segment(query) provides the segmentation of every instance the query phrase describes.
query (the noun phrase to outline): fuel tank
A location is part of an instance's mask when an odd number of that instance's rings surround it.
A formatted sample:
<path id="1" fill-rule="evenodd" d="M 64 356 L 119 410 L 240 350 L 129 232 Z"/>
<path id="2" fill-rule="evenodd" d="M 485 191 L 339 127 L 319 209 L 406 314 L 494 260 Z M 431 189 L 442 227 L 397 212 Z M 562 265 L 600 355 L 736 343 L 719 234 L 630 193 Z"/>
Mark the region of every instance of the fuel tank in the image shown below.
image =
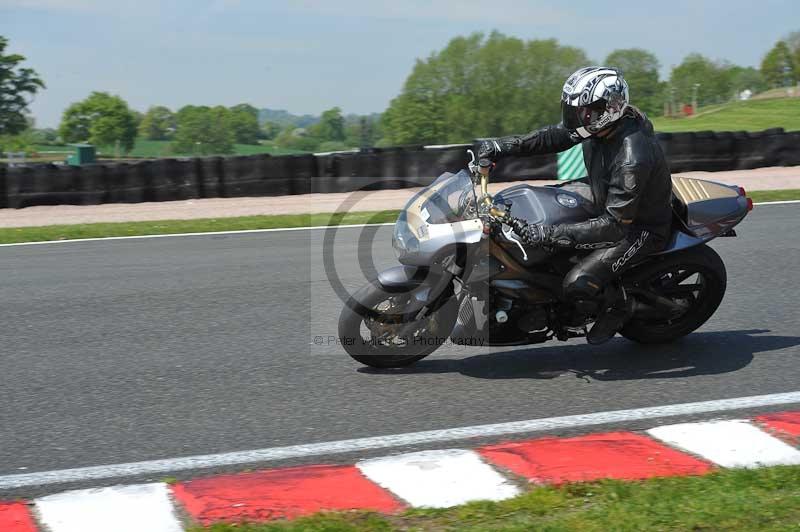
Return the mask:
<path id="1" fill-rule="evenodd" d="M 591 218 L 594 211 L 592 204 L 580 195 L 557 187 L 535 187 L 524 184 L 520 184 L 507 188 L 494 196 L 496 202 L 507 203 L 512 202 L 511 212 L 512 216 L 523 219 L 530 223 L 556 224 L 581 222 Z"/>
<path id="2" fill-rule="evenodd" d="M 556 187 L 535 187 L 524 184 L 519 184 L 505 189 L 494 196 L 495 202 L 502 203 L 511 202 L 511 215 L 531 223 L 555 224 L 581 222 L 591 218 L 595 210 L 592 204 L 588 200 L 576 193 Z M 503 249 L 507 253 L 523 266 L 529 267 L 550 258 L 550 254 L 543 249 L 526 246 L 521 249 L 516 243 L 507 241 L 504 237 L 499 237 L 496 241 Z"/>

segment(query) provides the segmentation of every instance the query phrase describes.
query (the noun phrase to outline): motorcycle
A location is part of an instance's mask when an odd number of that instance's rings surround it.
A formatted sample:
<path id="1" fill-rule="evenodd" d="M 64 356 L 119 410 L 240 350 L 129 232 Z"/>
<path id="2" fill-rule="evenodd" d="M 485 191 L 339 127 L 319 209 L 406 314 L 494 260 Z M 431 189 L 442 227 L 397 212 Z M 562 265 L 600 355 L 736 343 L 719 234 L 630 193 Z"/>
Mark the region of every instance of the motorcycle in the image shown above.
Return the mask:
<path id="1" fill-rule="evenodd" d="M 585 336 L 597 316 L 579 310 L 563 296 L 562 281 L 569 270 L 592 249 L 568 250 L 527 246 L 498 215 L 507 210 L 530 223 L 556 224 L 580 222 L 594 216 L 592 203 L 567 183 L 548 186 L 514 185 L 491 197 L 488 190 L 488 176 L 481 173 L 472 151 L 468 169 L 444 174 L 412 197 L 401 212 L 394 227 L 392 246 L 401 265 L 382 272 L 348 299 L 339 317 L 338 332 L 340 343 L 354 360 L 375 368 L 402 368 L 423 359 L 449 340 L 459 345 L 518 346 Z M 728 280 L 722 258 L 706 244 L 714 238 L 736 236 L 734 229 L 754 207 L 743 188 L 685 177 L 673 177 L 673 222 L 670 240 L 662 251 L 646 257 L 626 271 L 617 282 L 625 296 L 632 299 L 631 316 L 618 333 L 630 340 L 646 344 L 667 343 L 689 334 L 712 317 L 723 298 Z"/>

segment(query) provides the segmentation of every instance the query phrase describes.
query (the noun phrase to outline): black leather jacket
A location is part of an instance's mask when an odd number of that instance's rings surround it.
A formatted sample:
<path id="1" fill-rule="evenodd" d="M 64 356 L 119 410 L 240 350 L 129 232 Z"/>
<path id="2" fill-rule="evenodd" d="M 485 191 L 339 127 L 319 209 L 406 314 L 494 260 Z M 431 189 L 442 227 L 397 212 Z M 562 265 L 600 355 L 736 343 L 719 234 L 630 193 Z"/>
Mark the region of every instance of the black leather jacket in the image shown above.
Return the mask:
<path id="1" fill-rule="evenodd" d="M 603 138 L 596 137 L 583 141 L 583 156 L 589 175 L 588 180 L 599 216 L 584 222 L 555 226 L 549 239 L 554 243 L 565 247 L 598 242 L 619 242 L 630 232 L 646 230 L 665 239 L 669 237 L 672 217 L 671 204 L 671 175 L 659 143 L 654 134 L 652 124 L 642 115 L 635 114 L 623 118 L 609 135 Z M 522 136 L 512 136 L 496 139 L 500 149 L 496 156 L 515 155 L 523 156 L 559 152 L 572 147 L 581 141 L 559 125 L 546 127 Z"/>

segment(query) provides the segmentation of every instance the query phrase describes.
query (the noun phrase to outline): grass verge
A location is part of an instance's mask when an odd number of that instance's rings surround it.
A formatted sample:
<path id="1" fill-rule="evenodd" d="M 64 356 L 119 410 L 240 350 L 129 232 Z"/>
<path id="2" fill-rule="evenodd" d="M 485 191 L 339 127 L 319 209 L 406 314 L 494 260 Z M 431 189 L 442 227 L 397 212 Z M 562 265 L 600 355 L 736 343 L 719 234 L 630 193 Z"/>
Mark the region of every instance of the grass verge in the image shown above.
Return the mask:
<path id="1" fill-rule="evenodd" d="M 800 466 L 783 466 L 751 470 L 727 470 L 700 477 L 661 478 L 638 482 L 607 481 L 566 485 L 559 487 L 537 487 L 515 498 L 498 503 L 479 502 L 444 510 L 410 510 L 395 516 L 382 516 L 371 513 L 356 512 L 319 514 L 289 522 L 262 524 L 217 525 L 189 529 L 193 532 L 353 531 L 432 530 L 484 531 L 489 530 L 525 531 L 690 530 L 795 530 L 800 522 Z"/>
<path id="2" fill-rule="evenodd" d="M 772 128 L 781 127 L 788 131 L 800 130 L 800 98 L 777 98 L 773 99 L 755 99 L 746 101 L 732 102 L 727 104 L 700 109 L 697 115 L 692 117 L 675 118 L 657 117 L 652 120 L 657 132 L 683 132 L 712 130 L 717 131 L 759 131 Z"/>
<path id="3" fill-rule="evenodd" d="M 747 195 L 752 198 L 754 202 L 758 203 L 778 201 L 787 201 L 800 199 L 800 189 L 788 189 L 784 190 L 776 190 L 754 191 L 747 191 Z"/>
<path id="4" fill-rule="evenodd" d="M 272 215 L 186 220 L 171 220 L 117 223 L 101 223 L 13 228 L 0 228 L 0 244 L 60 240 L 151 235 L 182 233 L 198 233 L 283 228 L 287 228 L 395 222 L 399 211 L 391 210 L 387 211 L 360 212 L 341 214 L 320 213 L 316 214 L 282 215 Z"/>
<path id="5" fill-rule="evenodd" d="M 341 214 L 332 214 L 326 213 L 291 215 L 273 215 L 187 220 L 172 220 L 118 223 L 101 223 L 13 228 L 0 228 L 0 244 L 61 240 L 185 233 L 198 233 L 228 231 L 339 225 L 394 222 L 399 212 L 395 210 L 359 212 Z M 756 202 L 764 202 L 800 199 L 800 188 L 791 190 L 757 191 L 747 193 Z"/>

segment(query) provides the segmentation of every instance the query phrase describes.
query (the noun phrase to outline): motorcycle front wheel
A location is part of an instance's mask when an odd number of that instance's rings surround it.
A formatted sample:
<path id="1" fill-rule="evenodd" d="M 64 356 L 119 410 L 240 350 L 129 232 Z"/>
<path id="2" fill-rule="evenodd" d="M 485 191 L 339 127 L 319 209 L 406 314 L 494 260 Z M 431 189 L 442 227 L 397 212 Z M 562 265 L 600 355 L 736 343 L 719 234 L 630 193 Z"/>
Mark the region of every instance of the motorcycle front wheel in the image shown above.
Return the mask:
<path id="1" fill-rule="evenodd" d="M 456 321 L 458 308 L 456 298 L 452 297 L 437 309 L 419 320 L 415 320 L 419 307 L 414 292 L 390 293 L 383 290 L 377 282 L 373 281 L 351 296 L 341 312 L 338 327 L 339 340 L 346 352 L 355 360 L 367 366 L 383 369 L 405 367 L 423 359 L 445 343 L 451 332 Z"/>

